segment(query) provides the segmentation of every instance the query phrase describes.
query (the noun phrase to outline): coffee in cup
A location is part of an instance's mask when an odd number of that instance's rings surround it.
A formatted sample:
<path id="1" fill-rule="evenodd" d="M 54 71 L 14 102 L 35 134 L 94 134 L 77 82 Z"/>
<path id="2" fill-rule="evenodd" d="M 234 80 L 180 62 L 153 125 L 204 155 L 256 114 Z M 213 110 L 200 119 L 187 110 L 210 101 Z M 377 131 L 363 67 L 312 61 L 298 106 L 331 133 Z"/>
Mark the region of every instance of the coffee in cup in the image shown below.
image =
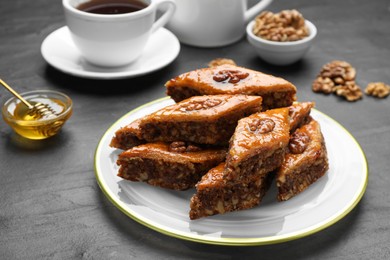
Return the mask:
<path id="1" fill-rule="evenodd" d="M 129 13 L 138 11 L 147 7 L 149 5 L 145 2 L 140 0 L 90 0 L 90 1 L 79 4 L 77 7 L 79 10 L 91 13 L 100 14 L 108 14 L 112 15 L 119 14 Z"/>
<path id="2" fill-rule="evenodd" d="M 161 27 L 166 24 L 173 14 L 176 6 L 174 0 L 67 0 L 63 0 L 63 5 L 65 14 L 65 18 L 73 41 L 83 57 L 89 62 L 95 65 L 107 67 L 123 66 L 133 62 L 140 57 L 145 46 L 151 34 Z M 156 20 L 156 13 L 158 9 L 164 10 L 163 14 Z"/>

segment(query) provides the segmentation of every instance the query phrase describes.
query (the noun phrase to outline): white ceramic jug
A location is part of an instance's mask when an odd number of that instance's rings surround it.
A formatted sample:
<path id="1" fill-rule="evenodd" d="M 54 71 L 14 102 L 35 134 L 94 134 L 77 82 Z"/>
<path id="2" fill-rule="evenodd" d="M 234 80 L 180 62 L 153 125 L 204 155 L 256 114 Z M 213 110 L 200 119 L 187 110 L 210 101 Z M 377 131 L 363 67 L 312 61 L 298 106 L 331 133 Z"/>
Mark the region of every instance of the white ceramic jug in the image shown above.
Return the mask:
<path id="1" fill-rule="evenodd" d="M 247 9 L 247 0 L 176 0 L 176 11 L 166 27 L 173 32 L 179 39 L 183 43 L 194 46 L 203 47 L 218 47 L 230 44 L 242 38 L 245 33 L 245 25 L 272 2 L 272 0 L 262 0 L 249 9 Z"/>

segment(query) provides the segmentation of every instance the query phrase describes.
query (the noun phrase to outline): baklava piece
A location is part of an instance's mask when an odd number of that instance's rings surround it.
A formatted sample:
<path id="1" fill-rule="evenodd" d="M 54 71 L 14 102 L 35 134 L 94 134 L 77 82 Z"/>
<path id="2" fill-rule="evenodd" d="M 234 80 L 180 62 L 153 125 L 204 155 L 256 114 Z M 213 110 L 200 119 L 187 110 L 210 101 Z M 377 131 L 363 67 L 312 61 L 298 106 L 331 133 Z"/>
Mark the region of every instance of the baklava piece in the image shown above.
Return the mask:
<path id="1" fill-rule="evenodd" d="M 128 125 L 119 129 L 115 132 L 115 135 L 112 139 L 110 143 L 110 147 L 126 150 L 139 145 L 145 143 L 145 140 L 142 140 L 141 132 L 139 127 L 140 119 L 134 121 Z"/>
<path id="2" fill-rule="evenodd" d="M 314 102 L 295 102 L 294 104 L 289 107 L 290 127 L 290 133 L 294 132 L 297 128 L 309 122 L 311 118 L 310 115 L 311 109 L 315 106 Z"/>
<path id="3" fill-rule="evenodd" d="M 212 95 L 210 96 L 195 96 L 170 106 L 164 108 L 143 118 L 139 121 L 135 132 L 134 127 L 126 127 L 120 130 L 120 135 L 116 135 L 111 143 L 117 147 L 125 147 L 130 148 L 134 142 L 133 138 L 121 138 L 121 136 L 130 136 L 145 142 L 154 142 L 158 141 L 167 142 L 181 141 L 190 142 L 201 144 L 222 145 L 228 145 L 229 139 L 232 135 L 239 119 L 260 111 L 262 98 L 257 96 L 235 95 Z M 131 143 L 126 143 L 128 139 Z"/>
<path id="4" fill-rule="evenodd" d="M 168 81 L 165 85 L 167 89 L 167 94 L 177 102 L 193 96 L 205 95 L 228 94 L 239 94 L 263 96 L 263 110 L 274 108 L 290 106 L 296 99 L 296 87 L 291 83 L 283 79 L 245 68 L 229 64 L 209 68 L 203 68 L 182 74 Z"/>
<path id="5" fill-rule="evenodd" d="M 194 187 L 204 174 L 209 170 L 225 160 L 226 150 L 221 148 L 204 148 L 194 145 L 181 142 L 174 142 L 170 144 L 158 142 L 140 145 L 121 153 L 118 158 L 117 163 L 120 166 L 118 176 L 124 179 L 137 182 L 145 182 L 151 185 L 176 190 L 185 190 Z"/>
<path id="6" fill-rule="evenodd" d="M 227 184 L 223 178 L 225 164 L 221 163 L 220 165 L 210 170 L 207 174 L 203 176 L 200 182 L 196 185 L 197 193 L 191 198 L 189 215 L 191 220 L 213 215 L 253 208 L 259 204 L 270 186 L 272 180 L 273 174 L 269 174 L 259 178 L 257 180 L 247 183 L 241 183 Z"/>
<path id="7" fill-rule="evenodd" d="M 276 169 L 282 164 L 289 141 L 289 123 L 288 108 L 279 108 L 270 110 L 252 115 L 239 121 L 234 134 L 231 139 L 226 161 L 226 166 L 224 178 L 227 182 L 232 182 L 237 183 L 242 182 L 247 183 Z"/>
<path id="8" fill-rule="evenodd" d="M 276 182 L 278 189 L 278 201 L 285 201 L 302 192 L 310 185 L 325 174 L 328 169 L 328 161 L 327 152 L 324 139 L 318 122 L 312 119 L 309 123 L 296 130 L 291 136 L 284 162 L 283 163 L 276 173 Z"/>

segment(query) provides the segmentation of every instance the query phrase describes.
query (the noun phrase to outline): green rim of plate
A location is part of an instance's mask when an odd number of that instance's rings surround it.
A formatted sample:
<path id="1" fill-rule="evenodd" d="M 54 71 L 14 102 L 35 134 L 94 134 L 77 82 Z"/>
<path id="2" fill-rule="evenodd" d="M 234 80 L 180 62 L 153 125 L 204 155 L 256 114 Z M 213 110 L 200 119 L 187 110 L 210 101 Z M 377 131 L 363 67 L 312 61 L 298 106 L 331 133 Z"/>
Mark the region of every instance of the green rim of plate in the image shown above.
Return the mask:
<path id="1" fill-rule="evenodd" d="M 97 158 L 102 148 L 102 143 L 112 129 L 117 128 L 117 126 L 122 119 L 148 106 L 170 99 L 170 97 L 164 97 L 147 103 L 132 110 L 124 115 L 108 128 L 100 140 L 96 149 L 94 162 L 95 174 L 98 184 L 105 195 L 114 205 L 126 215 L 141 224 L 151 229 L 166 235 L 177 238 L 194 242 L 209 244 L 231 246 L 252 246 L 274 244 L 295 240 L 318 232 L 334 224 L 350 213 L 359 202 L 364 194 L 368 184 L 368 166 L 367 159 L 360 145 L 348 130 L 335 120 L 327 115 L 315 109 L 316 111 L 329 119 L 339 126 L 342 130 L 346 132 L 356 145 L 364 160 L 365 169 L 365 179 L 360 188 L 360 191 L 351 202 L 338 212 L 331 217 L 313 226 L 295 232 L 282 235 L 271 236 L 255 238 L 220 238 L 208 237 L 175 230 L 171 228 L 152 222 L 135 212 L 126 209 L 126 205 L 115 197 L 115 194 L 112 193 L 102 179 L 100 170 L 97 164 Z"/>

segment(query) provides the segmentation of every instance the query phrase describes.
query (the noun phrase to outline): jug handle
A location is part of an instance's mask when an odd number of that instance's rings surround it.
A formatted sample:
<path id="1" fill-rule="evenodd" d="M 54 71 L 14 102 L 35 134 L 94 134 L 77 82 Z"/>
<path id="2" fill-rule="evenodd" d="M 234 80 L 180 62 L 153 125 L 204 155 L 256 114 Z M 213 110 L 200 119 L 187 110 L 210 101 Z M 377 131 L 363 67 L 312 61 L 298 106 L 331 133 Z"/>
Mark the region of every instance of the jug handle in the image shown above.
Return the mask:
<path id="1" fill-rule="evenodd" d="M 155 2 L 157 6 L 156 8 L 158 9 L 164 5 L 166 5 L 166 9 L 162 8 L 160 9 L 165 11 L 164 12 L 159 19 L 155 21 L 151 29 L 152 32 L 154 32 L 158 29 L 166 24 L 172 17 L 176 9 L 176 2 L 173 0 L 155 0 L 152 2 Z"/>
<path id="2" fill-rule="evenodd" d="M 247 23 L 249 22 L 258 14 L 270 4 L 273 0 L 261 0 L 256 4 L 245 12 L 245 22 Z"/>

